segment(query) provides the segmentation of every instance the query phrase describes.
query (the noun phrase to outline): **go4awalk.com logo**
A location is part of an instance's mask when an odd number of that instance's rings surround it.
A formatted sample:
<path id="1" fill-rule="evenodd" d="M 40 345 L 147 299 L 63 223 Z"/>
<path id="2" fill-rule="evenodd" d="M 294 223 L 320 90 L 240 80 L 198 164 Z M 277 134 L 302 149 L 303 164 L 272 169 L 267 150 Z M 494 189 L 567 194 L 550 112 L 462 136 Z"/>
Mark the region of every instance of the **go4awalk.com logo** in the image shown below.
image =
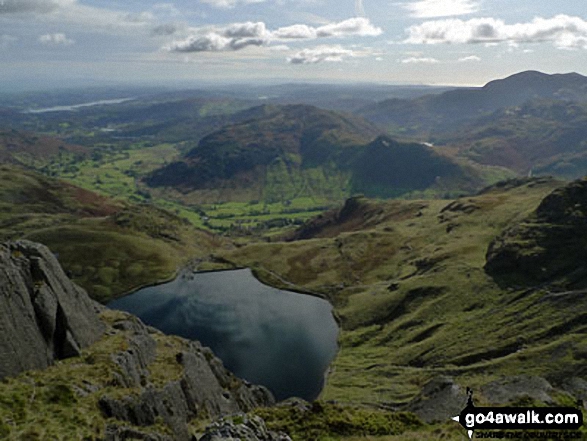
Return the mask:
<path id="1" fill-rule="evenodd" d="M 576 432 L 583 424 L 583 416 L 580 408 L 564 407 L 538 407 L 530 408 L 522 407 L 518 408 L 510 407 L 475 407 L 472 398 L 472 392 L 468 389 L 468 400 L 467 405 L 459 415 L 451 418 L 463 426 L 472 440 L 474 432 L 477 438 L 530 439 L 581 439 L 582 434 Z M 524 433 L 521 431 L 534 431 Z"/>

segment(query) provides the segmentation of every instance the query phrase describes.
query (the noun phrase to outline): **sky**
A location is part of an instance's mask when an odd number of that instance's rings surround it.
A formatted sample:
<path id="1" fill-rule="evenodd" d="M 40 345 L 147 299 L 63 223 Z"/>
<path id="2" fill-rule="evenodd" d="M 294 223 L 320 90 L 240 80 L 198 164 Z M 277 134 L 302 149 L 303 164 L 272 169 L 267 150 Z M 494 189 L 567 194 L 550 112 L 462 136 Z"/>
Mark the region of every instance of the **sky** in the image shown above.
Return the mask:
<path id="1" fill-rule="evenodd" d="M 587 11 L 584 0 L 279 0 L 124 0 L 0 0 L 0 91 L 76 86 L 95 86 L 124 84 L 173 86 L 207 84 L 275 82 L 371 82 L 393 84 L 478 85 L 525 70 L 537 70 L 548 73 L 576 72 L 587 75 Z"/>

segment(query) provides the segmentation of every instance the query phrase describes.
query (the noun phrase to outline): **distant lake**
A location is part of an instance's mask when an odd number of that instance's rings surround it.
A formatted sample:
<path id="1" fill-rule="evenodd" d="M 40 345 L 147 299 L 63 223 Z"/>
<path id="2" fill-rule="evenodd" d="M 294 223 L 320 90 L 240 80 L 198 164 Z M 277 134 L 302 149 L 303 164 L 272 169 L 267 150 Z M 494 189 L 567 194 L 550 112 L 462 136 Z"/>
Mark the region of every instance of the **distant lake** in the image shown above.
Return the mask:
<path id="1" fill-rule="evenodd" d="M 107 105 L 118 104 L 133 100 L 135 98 L 122 98 L 120 99 L 116 99 L 102 100 L 84 103 L 72 105 L 66 105 L 50 107 L 46 108 L 34 109 L 30 109 L 23 112 L 24 113 L 31 113 L 31 114 L 52 112 L 67 111 L 72 111 L 76 110 L 80 108 L 96 106 L 101 105 Z"/>
<path id="2" fill-rule="evenodd" d="M 138 316 L 146 323 L 166 333 L 197 340 L 211 348 L 229 370 L 248 381 L 268 387 L 279 401 L 294 395 L 311 401 L 318 396 L 324 384 L 324 375 L 337 351 L 338 327 L 332 315 L 332 307 L 327 301 L 313 296 L 275 289 L 259 282 L 249 269 L 202 273 L 184 273 L 172 282 L 139 290 L 135 293 L 110 303 L 109 307 L 126 311 Z"/>

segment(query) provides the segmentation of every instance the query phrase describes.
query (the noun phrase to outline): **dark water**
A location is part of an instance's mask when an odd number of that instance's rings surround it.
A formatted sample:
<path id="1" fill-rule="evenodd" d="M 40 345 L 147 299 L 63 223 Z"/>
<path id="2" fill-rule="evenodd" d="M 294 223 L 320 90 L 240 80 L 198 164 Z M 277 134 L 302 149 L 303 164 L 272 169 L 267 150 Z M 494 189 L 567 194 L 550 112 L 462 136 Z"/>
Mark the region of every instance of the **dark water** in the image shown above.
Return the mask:
<path id="1" fill-rule="evenodd" d="M 121 309 L 139 316 L 144 322 L 165 332 L 197 340 L 210 347 L 237 376 L 268 387 L 278 399 L 296 396 L 309 400 L 316 399 L 323 386 L 324 374 L 337 351 L 338 327 L 331 314 L 331 305 L 323 299 L 268 287 L 254 278 L 249 269 L 204 273 L 186 273 L 169 283 L 143 289 L 109 304 L 111 308 Z"/>

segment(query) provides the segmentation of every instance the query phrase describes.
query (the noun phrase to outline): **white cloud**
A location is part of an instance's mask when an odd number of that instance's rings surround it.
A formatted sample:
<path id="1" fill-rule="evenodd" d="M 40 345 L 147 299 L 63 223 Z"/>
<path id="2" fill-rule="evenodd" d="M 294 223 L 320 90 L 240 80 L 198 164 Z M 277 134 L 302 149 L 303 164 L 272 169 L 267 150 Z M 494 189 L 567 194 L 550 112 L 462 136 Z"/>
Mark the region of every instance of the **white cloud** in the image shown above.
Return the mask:
<path id="1" fill-rule="evenodd" d="M 411 57 L 400 60 L 402 64 L 434 64 L 439 63 L 439 60 L 434 58 L 428 57 Z"/>
<path id="2" fill-rule="evenodd" d="M 457 60 L 460 62 L 474 62 L 481 61 L 481 58 L 475 55 L 472 55 L 468 56 L 462 57 Z"/>
<path id="3" fill-rule="evenodd" d="M 289 51 L 290 49 L 290 47 L 282 44 L 283 45 L 274 45 L 269 47 L 269 50 L 273 51 L 282 52 Z"/>
<path id="4" fill-rule="evenodd" d="M 46 34 L 39 37 L 39 42 L 42 44 L 52 46 L 57 46 L 62 45 L 66 46 L 74 44 L 75 42 L 74 40 L 70 39 L 63 33 L 56 33 L 52 34 Z"/>
<path id="5" fill-rule="evenodd" d="M 171 43 L 166 49 L 170 51 L 183 52 L 233 51 L 242 49 L 248 46 L 261 46 L 269 42 L 269 34 L 263 22 L 246 22 L 232 24 L 224 28 L 209 29 L 202 33 L 201 31 L 196 34 L 191 36 L 184 40 Z"/>
<path id="6" fill-rule="evenodd" d="M 551 42 L 557 47 L 567 49 L 587 48 L 587 22 L 581 18 L 564 15 L 558 15 L 551 18 L 542 18 L 538 17 L 529 22 L 509 25 L 502 20 L 491 18 L 483 18 L 467 20 L 453 19 L 430 21 L 407 28 L 409 36 L 404 42 L 414 44 L 434 44 L 449 43 L 473 44 L 477 43 L 492 44 L 505 42 L 517 44 L 528 43 Z"/>
<path id="7" fill-rule="evenodd" d="M 267 0 L 199 0 L 203 3 L 208 4 L 214 7 L 225 9 L 233 8 L 238 5 L 244 4 L 248 4 L 261 3 Z"/>
<path id="8" fill-rule="evenodd" d="M 353 57 L 354 55 L 353 50 L 345 49 L 339 45 L 333 45 L 331 46 L 325 45 L 312 48 L 303 49 L 287 59 L 288 63 L 295 64 L 315 64 L 321 62 L 340 62 L 347 57 Z"/>
<path id="9" fill-rule="evenodd" d="M 280 28 L 272 32 L 272 38 L 280 40 L 295 39 L 309 39 L 335 37 L 362 36 L 378 36 L 383 32 L 380 28 L 373 26 L 367 18 L 357 17 L 335 23 L 331 23 L 317 27 L 313 27 L 303 24 L 298 24 Z"/>
<path id="10" fill-rule="evenodd" d="M 352 18 L 337 23 L 333 23 L 317 27 L 312 27 L 304 24 L 300 24 L 279 28 L 273 31 L 268 30 L 263 22 L 234 23 L 224 27 L 192 28 L 190 36 L 183 40 L 176 40 L 164 48 L 169 51 L 180 52 L 231 51 L 243 49 L 248 46 L 262 46 L 274 42 L 280 42 L 292 40 L 306 40 L 322 38 L 340 38 L 354 36 L 373 36 L 381 34 L 382 30 L 374 26 L 365 18 Z"/>
<path id="11" fill-rule="evenodd" d="M 403 4 L 403 7 L 409 11 L 412 17 L 421 18 L 443 17 L 454 16 L 469 14 L 479 11 L 479 2 L 474 0 L 420 0 L 409 3 Z"/>
<path id="12" fill-rule="evenodd" d="M 379 36 L 383 31 L 379 28 L 373 26 L 367 18 L 357 17 L 335 23 L 331 23 L 317 27 L 313 27 L 303 24 L 298 24 L 280 28 L 272 32 L 272 38 L 279 40 L 298 39 L 309 39 L 335 37 L 362 36 Z"/>
<path id="13" fill-rule="evenodd" d="M 342 37 L 354 35 L 357 36 L 377 36 L 383 33 L 382 29 L 379 28 L 372 25 L 368 19 L 363 17 L 355 17 L 336 23 L 329 24 L 316 28 L 318 38 L 319 37 Z"/>
<path id="14" fill-rule="evenodd" d="M 296 24 L 290 26 L 279 28 L 272 32 L 272 37 L 279 40 L 298 39 L 313 39 L 317 37 L 317 29 L 313 27 L 303 24 Z"/>

